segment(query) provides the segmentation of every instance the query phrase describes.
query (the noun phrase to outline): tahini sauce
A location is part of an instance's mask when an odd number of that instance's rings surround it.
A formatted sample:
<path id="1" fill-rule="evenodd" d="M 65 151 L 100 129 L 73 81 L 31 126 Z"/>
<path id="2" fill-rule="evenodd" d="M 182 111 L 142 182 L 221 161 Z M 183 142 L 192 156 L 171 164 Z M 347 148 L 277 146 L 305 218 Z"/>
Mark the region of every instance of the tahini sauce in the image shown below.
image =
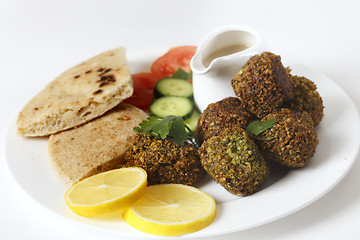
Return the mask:
<path id="1" fill-rule="evenodd" d="M 238 44 L 236 45 L 230 45 L 215 51 L 210 54 L 204 58 L 203 57 L 202 61 L 205 67 L 208 67 L 212 61 L 216 58 L 217 58 L 235 53 L 242 51 L 250 47 L 249 45 L 243 44 Z"/>

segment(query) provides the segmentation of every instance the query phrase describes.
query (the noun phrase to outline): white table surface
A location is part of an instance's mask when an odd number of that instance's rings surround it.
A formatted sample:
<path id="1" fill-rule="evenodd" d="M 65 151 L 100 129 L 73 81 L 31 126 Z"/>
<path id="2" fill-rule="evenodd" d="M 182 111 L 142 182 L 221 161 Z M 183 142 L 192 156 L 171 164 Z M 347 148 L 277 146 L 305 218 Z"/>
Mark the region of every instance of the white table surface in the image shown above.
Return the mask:
<path id="1" fill-rule="evenodd" d="M 139 51 L 151 48 L 164 48 L 189 44 L 196 45 L 210 32 L 222 26 L 230 24 L 245 25 L 255 28 L 266 36 L 274 53 L 285 55 L 323 73 L 343 88 L 360 110 L 360 1 L 316 1 L 312 0 L 290 1 L 252 1 L 228 0 L 208 1 L 192 0 L 170 1 L 151 0 L 145 1 L 87 0 L 0 0 L 0 98 L 1 110 L 0 125 L 1 143 L 0 176 L 0 239 L 116 239 L 100 232 L 89 232 L 81 226 L 69 224 L 62 219 L 55 217 L 39 206 L 20 190 L 7 170 L 3 153 L 4 136 L 8 126 L 27 101 L 57 75 L 67 68 L 99 52 L 123 45 L 129 51 Z M 360 180 L 360 163 L 357 161 L 347 176 L 331 191 L 323 197 L 305 208 L 282 219 L 251 229 L 223 236 L 212 237 L 208 239 L 290 239 L 294 240 L 313 239 L 360 239 L 360 192 L 358 187 Z"/>

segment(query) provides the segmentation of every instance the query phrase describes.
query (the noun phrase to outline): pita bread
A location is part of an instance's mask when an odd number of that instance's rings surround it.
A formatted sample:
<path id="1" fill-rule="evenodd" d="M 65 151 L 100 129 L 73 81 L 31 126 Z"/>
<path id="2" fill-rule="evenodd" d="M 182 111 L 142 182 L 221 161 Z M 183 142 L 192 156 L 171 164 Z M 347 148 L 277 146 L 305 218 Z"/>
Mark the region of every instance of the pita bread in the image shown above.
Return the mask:
<path id="1" fill-rule="evenodd" d="M 122 103 L 104 115 L 78 127 L 55 134 L 50 136 L 48 146 L 50 157 L 54 167 L 61 176 L 69 183 L 74 183 L 98 173 L 119 167 L 123 164 L 125 151 L 129 148 L 132 140 L 136 133 L 132 128 L 138 126 L 141 121 L 147 118 L 148 115 L 143 111 L 129 104 Z"/>
<path id="2" fill-rule="evenodd" d="M 17 129 L 18 133 L 24 136 L 44 136 L 56 133 L 79 125 L 89 121 L 103 114 L 120 103 L 123 100 L 131 96 L 133 92 L 133 88 L 131 76 L 129 72 L 124 48 L 119 48 L 105 52 L 67 70 L 51 82 L 26 105 L 20 113 L 17 120 Z"/>

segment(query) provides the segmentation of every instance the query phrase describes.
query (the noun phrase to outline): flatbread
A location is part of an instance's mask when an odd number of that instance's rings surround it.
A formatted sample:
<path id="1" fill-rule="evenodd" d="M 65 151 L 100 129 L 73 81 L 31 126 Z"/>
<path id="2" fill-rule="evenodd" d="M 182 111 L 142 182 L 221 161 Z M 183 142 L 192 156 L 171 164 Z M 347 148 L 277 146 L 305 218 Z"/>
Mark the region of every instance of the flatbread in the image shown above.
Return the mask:
<path id="1" fill-rule="evenodd" d="M 56 133 L 82 124 L 103 114 L 117 105 L 122 101 L 132 95 L 133 91 L 133 83 L 129 72 L 124 48 L 118 48 L 100 54 L 86 61 L 67 70 L 51 82 L 26 105 L 20 113 L 17 120 L 17 131 L 20 135 L 27 136 L 44 136 Z"/>
<path id="2" fill-rule="evenodd" d="M 49 154 L 54 167 L 59 174 L 69 183 L 74 183 L 80 180 L 98 173 L 116 168 L 122 165 L 124 161 L 124 153 L 129 147 L 133 138 L 136 133 L 132 128 L 138 126 L 141 121 L 147 118 L 148 114 L 132 105 L 121 103 L 119 105 L 102 116 L 91 121 L 83 125 L 49 136 L 48 148 Z"/>

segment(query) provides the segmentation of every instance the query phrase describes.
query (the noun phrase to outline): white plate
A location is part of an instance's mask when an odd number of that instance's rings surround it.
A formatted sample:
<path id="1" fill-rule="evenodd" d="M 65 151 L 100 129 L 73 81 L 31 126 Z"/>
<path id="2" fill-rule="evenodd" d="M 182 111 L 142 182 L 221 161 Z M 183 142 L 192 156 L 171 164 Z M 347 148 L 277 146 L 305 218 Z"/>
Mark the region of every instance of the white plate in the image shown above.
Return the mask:
<path id="1" fill-rule="evenodd" d="M 333 188 L 348 172 L 354 164 L 359 147 L 359 117 L 354 105 L 346 93 L 327 77 L 317 72 L 290 61 L 286 61 L 286 66 L 291 66 L 294 74 L 308 77 L 316 83 L 325 105 L 324 118 L 318 127 L 316 128 L 320 142 L 316 154 L 307 166 L 296 170 L 286 171 L 279 169 L 272 169 L 272 173 L 260 191 L 251 196 L 245 197 L 238 197 L 230 194 L 220 186 L 214 183 L 211 179 L 207 179 L 198 185 L 199 188 L 213 196 L 217 203 L 217 217 L 211 225 L 197 232 L 179 237 L 180 238 L 191 238 L 217 235 L 249 229 L 275 220 L 288 215 L 308 205 L 321 197 Z M 94 231 L 99 230 L 107 234 L 145 238 L 157 238 L 157 236 L 147 235 L 132 228 L 123 221 L 119 213 L 97 218 L 84 218 L 76 215 L 69 210 L 63 199 L 64 194 L 68 187 L 52 168 L 47 150 L 47 138 L 24 138 L 16 135 L 15 119 L 8 130 L 5 142 L 5 154 L 8 166 L 14 178 L 18 184 L 28 195 L 42 206 L 69 221 L 82 224 Z M 148 70 L 151 63 L 159 56 L 163 54 L 165 50 L 127 54 L 131 73 L 135 73 Z"/>

